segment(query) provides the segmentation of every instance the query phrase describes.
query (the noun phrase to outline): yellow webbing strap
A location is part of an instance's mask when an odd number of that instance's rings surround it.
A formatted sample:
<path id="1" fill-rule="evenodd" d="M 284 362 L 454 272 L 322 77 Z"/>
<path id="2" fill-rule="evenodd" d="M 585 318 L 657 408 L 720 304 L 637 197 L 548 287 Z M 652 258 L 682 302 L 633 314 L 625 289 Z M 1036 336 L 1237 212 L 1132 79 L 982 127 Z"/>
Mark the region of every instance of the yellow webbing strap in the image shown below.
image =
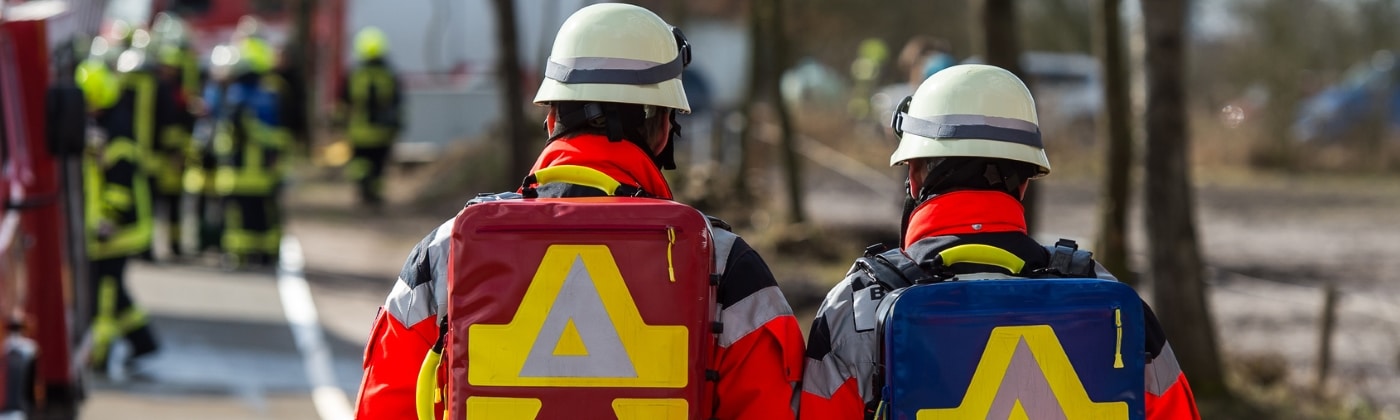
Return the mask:
<path id="1" fill-rule="evenodd" d="M 425 358 L 419 372 L 416 387 L 416 411 L 418 420 L 435 420 L 435 405 L 438 401 L 439 394 L 437 374 L 442 355 L 440 350 L 431 349 Z"/>
<path id="2" fill-rule="evenodd" d="M 558 165 L 535 171 L 532 175 L 537 183 L 541 185 L 554 182 L 564 182 L 591 187 L 603 191 L 609 195 L 613 195 L 622 184 L 604 173 L 595 169 L 574 165 Z"/>
<path id="3" fill-rule="evenodd" d="M 995 266 L 1005 268 L 1012 274 L 1020 273 L 1025 264 L 1025 261 L 1006 250 L 988 245 L 978 244 L 965 244 L 949 248 L 939 253 L 944 265 L 950 265 L 958 263 L 971 263 Z"/>

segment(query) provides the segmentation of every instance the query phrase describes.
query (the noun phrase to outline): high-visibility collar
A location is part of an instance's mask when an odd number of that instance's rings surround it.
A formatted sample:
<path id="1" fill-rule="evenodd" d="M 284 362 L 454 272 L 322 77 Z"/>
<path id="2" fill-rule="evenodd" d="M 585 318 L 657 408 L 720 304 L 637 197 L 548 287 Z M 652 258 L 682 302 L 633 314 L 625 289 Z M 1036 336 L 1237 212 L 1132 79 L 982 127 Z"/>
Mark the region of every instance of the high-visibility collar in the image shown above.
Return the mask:
<path id="1" fill-rule="evenodd" d="M 582 134 L 550 141 L 541 153 L 530 173 L 543 168 L 561 165 L 578 165 L 601 171 L 621 183 L 638 187 L 650 194 L 665 199 L 673 199 L 672 193 L 665 179 L 649 154 L 631 142 L 625 141 L 612 142 L 605 136 L 593 134 Z"/>
<path id="2" fill-rule="evenodd" d="M 1027 233 L 1023 204 L 1005 192 L 987 191 L 955 191 L 930 198 L 915 209 L 910 217 L 909 229 L 904 244 L 906 248 L 921 239 L 936 236 L 999 232 L 1016 232 Z"/>

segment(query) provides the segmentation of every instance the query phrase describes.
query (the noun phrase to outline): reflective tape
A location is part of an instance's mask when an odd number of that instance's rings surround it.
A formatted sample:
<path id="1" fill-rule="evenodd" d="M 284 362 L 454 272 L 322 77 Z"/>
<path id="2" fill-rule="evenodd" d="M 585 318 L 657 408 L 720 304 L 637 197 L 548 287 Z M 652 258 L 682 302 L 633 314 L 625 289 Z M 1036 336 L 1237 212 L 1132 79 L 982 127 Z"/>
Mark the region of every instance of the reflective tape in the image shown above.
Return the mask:
<path id="1" fill-rule="evenodd" d="M 874 330 L 860 331 L 855 330 L 852 285 L 853 277 L 848 276 L 828 294 L 818 311 L 818 322 L 825 322 L 827 334 L 825 346 L 831 350 L 817 359 L 813 359 L 814 354 L 809 354 L 804 372 L 803 391 L 829 399 L 848 379 L 854 379 L 863 401 L 871 401 L 875 395 L 874 375 L 880 363 L 879 348 L 879 337 Z M 823 346 L 823 344 L 809 344 L 809 346 Z"/>
<path id="2" fill-rule="evenodd" d="M 901 111 L 896 118 L 895 126 L 903 132 L 937 140 L 948 139 L 976 139 L 998 141 L 1020 144 L 1043 149 L 1041 134 L 1036 124 L 1029 121 L 1010 118 L 961 114 L 943 115 L 924 118 L 914 117 Z"/>
<path id="3" fill-rule="evenodd" d="M 1157 357 L 1147 363 L 1145 371 L 1145 391 L 1153 395 L 1161 396 L 1177 382 L 1182 372 L 1179 364 L 1169 343 L 1166 343 Z"/>
<path id="4" fill-rule="evenodd" d="M 678 57 L 667 63 L 658 63 L 642 60 L 620 58 L 598 57 L 550 58 L 544 75 L 550 79 L 569 84 L 589 83 L 604 84 L 641 85 L 655 84 L 680 77 L 685 66 L 682 57 Z"/>
<path id="5" fill-rule="evenodd" d="M 720 317 L 721 321 L 724 325 L 724 329 L 719 338 L 719 346 L 728 347 L 758 329 L 772 320 L 784 316 L 791 316 L 792 312 L 787 301 L 777 286 L 771 286 L 759 290 L 722 310 Z"/>

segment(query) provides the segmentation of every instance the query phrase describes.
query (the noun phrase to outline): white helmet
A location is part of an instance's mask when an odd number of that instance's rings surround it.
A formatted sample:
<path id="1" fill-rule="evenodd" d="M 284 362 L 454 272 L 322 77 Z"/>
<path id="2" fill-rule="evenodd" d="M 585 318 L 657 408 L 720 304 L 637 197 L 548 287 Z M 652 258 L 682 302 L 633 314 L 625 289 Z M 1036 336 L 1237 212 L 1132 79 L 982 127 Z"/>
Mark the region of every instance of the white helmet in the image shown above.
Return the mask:
<path id="1" fill-rule="evenodd" d="M 659 106 L 689 112 L 690 108 L 681 83 L 681 73 L 690 60 L 690 48 L 683 35 L 649 10 L 634 5 L 605 3 L 583 7 L 565 21 L 555 40 L 541 86 L 534 100 L 536 104 L 560 101 L 612 102 Z"/>
<path id="2" fill-rule="evenodd" d="M 1049 174 L 1050 167 L 1042 142 L 1034 100 L 1024 83 L 1012 73 L 999 67 L 972 64 L 952 66 L 936 73 L 921 84 L 913 96 L 906 98 L 894 114 L 892 125 L 901 142 L 890 158 L 891 167 L 913 159 L 947 157 L 977 157 L 1006 159 L 1033 164 L 1039 168 L 1037 177 Z"/>

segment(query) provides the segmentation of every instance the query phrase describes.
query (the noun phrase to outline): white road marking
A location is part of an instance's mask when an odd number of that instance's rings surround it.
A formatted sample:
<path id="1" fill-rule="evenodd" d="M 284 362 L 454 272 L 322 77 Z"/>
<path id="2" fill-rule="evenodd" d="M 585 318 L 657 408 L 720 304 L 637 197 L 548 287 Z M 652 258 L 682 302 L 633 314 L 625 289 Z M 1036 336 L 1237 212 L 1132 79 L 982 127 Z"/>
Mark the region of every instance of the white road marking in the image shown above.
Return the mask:
<path id="1" fill-rule="evenodd" d="M 312 390 L 313 402 L 321 420 L 349 420 L 353 418 L 352 405 L 347 395 L 337 384 L 332 365 L 332 356 L 324 338 L 309 286 L 304 277 L 305 263 L 299 242 L 294 236 L 287 235 L 282 238 L 277 279 L 279 292 L 285 313 L 297 346 L 302 355 Z"/>

